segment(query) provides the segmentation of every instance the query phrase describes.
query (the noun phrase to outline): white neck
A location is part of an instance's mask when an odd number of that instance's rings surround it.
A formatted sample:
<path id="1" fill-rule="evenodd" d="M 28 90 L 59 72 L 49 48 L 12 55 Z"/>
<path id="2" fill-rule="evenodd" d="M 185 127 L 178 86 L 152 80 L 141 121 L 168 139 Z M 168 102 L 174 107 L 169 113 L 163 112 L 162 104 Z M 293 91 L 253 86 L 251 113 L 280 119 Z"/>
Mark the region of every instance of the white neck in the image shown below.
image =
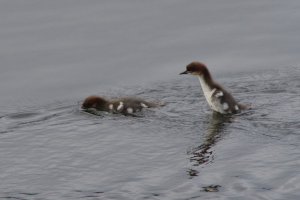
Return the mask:
<path id="1" fill-rule="evenodd" d="M 212 88 L 208 85 L 203 76 L 198 76 L 200 83 L 201 86 L 205 97 L 208 103 L 211 105 L 211 97 L 214 91 L 215 91 L 214 88 Z"/>

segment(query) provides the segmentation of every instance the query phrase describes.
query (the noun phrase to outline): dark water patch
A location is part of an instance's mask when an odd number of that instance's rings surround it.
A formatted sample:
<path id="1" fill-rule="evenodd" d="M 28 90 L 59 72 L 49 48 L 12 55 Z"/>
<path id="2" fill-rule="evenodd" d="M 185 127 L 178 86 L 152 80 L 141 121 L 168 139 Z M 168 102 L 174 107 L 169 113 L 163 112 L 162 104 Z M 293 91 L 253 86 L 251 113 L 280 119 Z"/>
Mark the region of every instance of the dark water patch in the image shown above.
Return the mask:
<path id="1" fill-rule="evenodd" d="M 200 172 L 194 169 L 191 169 L 191 168 L 187 170 L 187 172 L 191 179 L 192 178 L 198 176 L 199 173 Z"/>
<path id="2" fill-rule="evenodd" d="M 208 192 L 217 192 L 220 190 L 218 189 L 222 187 L 219 185 L 210 185 L 208 186 L 202 187 L 203 189 L 203 191 Z"/>
<path id="3" fill-rule="evenodd" d="M 6 116 L 2 116 L 5 117 L 12 119 L 16 119 L 29 118 L 33 117 L 39 114 L 40 113 L 33 113 L 29 112 L 25 113 L 19 112 L 21 113 L 16 113 L 10 114 Z"/>
<path id="4" fill-rule="evenodd" d="M 33 196 L 38 195 L 40 193 L 36 193 L 24 192 L 19 193 L 22 195 Z"/>
<path id="5" fill-rule="evenodd" d="M 25 200 L 29 200 L 33 198 L 35 199 L 39 197 L 35 197 L 39 195 L 39 193 L 23 192 L 12 192 L 10 193 L 5 194 L 7 195 L 1 196 L 0 195 L 0 199 L 10 199 Z"/>
<path id="6" fill-rule="evenodd" d="M 5 197 L 0 197 L 2 199 L 10 199 L 23 200 L 27 200 L 29 199 L 19 197 L 11 196 L 3 196 Z"/>

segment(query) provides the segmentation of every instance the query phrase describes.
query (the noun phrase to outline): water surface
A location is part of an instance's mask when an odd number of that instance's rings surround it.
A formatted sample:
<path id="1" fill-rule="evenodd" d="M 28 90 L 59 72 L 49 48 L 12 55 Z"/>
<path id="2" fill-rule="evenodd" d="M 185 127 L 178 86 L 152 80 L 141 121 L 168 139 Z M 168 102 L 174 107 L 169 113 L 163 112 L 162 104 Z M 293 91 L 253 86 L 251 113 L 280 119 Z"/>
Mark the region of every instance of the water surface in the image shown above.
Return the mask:
<path id="1" fill-rule="evenodd" d="M 54 102 L 46 107 L 36 107 L 16 113 L 5 114 L 1 118 L 2 130 L 0 146 L 1 166 L 1 180 L 0 189 L 2 198 L 40 199 L 191 199 L 213 198 L 226 199 L 298 199 L 300 186 L 299 167 L 299 94 L 294 91 L 300 87 L 298 79 L 300 72 L 298 68 L 288 68 L 288 70 L 272 70 L 249 74 L 241 74 L 220 79 L 242 102 L 253 104 L 253 110 L 236 116 L 226 117 L 214 114 L 210 111 L 200 90 L 197 79 L 190 77 L 177 78 L 170 82 L 154 84 L 148 87 L 125 88 L 106 92 L 112 95 L 116 93 L 127 93 L 141 96 L 147 99 L 160 99 L 168 103 L 164 108 L 147 110 L 139 114 L 139 117 L 129 117 L 104 113 L 100 117 L 81 112 L 78 105 L 75 101 Z M 204 187 L 218 186 L 218 192 L 205 192 Z"/>

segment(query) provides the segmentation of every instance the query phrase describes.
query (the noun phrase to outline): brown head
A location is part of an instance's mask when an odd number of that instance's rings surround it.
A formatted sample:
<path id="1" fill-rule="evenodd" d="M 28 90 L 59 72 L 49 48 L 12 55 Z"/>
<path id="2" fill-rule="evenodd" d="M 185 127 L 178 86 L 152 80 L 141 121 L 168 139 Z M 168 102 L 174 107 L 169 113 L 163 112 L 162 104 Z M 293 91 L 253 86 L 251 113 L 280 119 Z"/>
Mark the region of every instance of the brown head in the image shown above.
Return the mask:
<path id="1" fill-rule="evenodd" d="M 201 76 L 203 75 L 204 76 L 210 76 L 210 74 L 205 64 L 204 64 L 200 62 L 194 62 L 190 63 L 190 64 L 186 66 L 186 71 L 185 71 L 179 74 L 189 74 Z"/>
<path id="2" fill-rule="evenodd" d="M 186 71 L 185 71 L 179 74 L 189 74 L 197 76 L 201 76 L 204 77 L 205 81 L 208 83 L 212 84 L 213 82 L 211 75 L 205 64 L 204 64 L 200 62 L 192 62 L 186 66 Z"/>
<path id="3" fill-rule="evenodd" d="M 101 97 L 97 96 L 90 96 L 86 98 L 82 105 L 82 109 L 88 109 L 93 108 L 99 110 L 103 110 L 107 104 L 107 100 Z"/>

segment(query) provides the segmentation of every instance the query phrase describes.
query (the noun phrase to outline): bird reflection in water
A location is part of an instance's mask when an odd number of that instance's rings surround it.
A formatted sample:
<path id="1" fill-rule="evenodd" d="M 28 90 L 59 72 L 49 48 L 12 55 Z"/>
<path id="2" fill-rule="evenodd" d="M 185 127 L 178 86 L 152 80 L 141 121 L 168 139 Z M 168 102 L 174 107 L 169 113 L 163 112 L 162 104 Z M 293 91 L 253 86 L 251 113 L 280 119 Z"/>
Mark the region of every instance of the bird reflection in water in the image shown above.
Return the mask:
<path id="1" fill-rule="evenodd" d="M 194 148 L 190 151 L 187 153 L 191 155 L 190 160 L 193 164 L 193 166 L 198 166 L 202 165 L 207 164 L 213 161 L 214 157 L 213 151 L 212 148 L 222 137 L 226 127 L 232 120 L 232 116 L 228 115 L 223 115 L 216 112 L 213 112 L 213 113 L 209 122 L 206 135 L 204 139 L 204 141 L 201 145 Z M 198 175 L 198 170 L 193 169 L 189 169 L 188 172 L 191 178 Z"/>

